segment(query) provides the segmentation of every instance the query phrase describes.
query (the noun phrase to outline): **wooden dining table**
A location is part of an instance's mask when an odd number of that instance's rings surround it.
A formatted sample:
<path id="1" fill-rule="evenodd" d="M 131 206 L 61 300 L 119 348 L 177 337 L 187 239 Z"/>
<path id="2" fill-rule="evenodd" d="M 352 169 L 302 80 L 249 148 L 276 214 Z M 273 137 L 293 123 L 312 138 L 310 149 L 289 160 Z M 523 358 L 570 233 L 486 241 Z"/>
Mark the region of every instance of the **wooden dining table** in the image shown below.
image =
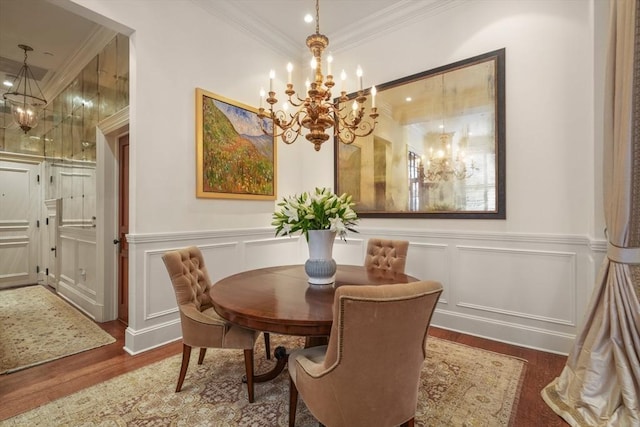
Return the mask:
<path id="1" fill-rule="evenodd" d="M 347 265 L 338 265 L 334 284 L 327 285 L 313 285 L 308 283 L 303 265 L 289 265 L 256 269 L 235 274 L 217 281 L 210 289 L 210 294 L 214 308 L 219 315 L 230 322 L 251 329 L 264 332 L 307 337 L 307 346 L 313 345 L 329 336 L 333 319 L 333 304 L 335 289 L 340 286 L 349 285 L 373 285 L 414 282 L 419 280 L 409 275 L 376 269 L 368 269 L 363 266 Z M 287 360 L 287 353 L 284 347 L 278 346 L 273 353 L 277 361 L 272 371 L 254 376 L 254 382 L 263 382 L 274 378 L 283 370 Z"/>

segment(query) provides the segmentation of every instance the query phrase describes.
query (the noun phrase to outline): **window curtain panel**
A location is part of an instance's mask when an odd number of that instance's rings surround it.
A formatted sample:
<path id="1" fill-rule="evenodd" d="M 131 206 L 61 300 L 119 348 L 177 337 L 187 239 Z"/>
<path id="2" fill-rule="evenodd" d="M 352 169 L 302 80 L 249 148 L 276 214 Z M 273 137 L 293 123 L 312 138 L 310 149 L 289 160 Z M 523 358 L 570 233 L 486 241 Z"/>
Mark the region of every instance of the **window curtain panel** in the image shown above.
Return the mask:
<path id="1" fill-rule="evenodd" d="M 542 397 L 553 410 L 572 426 L 640 426 L 640 361 L 640 156 L 640 0 L 610 0 L 610 37 L 607 58 L 605 93 L 604 153 L 603 158 L 604 200 L 607 243 L 607 255 L 600 270 L 582 327 L 560 376 L 542 390 Z"/>

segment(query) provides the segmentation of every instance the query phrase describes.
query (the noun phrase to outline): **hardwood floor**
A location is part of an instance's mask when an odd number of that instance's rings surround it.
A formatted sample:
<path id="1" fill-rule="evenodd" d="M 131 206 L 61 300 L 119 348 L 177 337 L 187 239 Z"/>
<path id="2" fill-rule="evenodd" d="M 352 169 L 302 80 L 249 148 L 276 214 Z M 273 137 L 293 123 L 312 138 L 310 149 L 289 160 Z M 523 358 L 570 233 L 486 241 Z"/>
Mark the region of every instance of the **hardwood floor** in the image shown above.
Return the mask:
<path id="1" fill-rule="evenodd" d="M 13 373 L 0 376 L 0 420 L 6 419 L 82 389 L 181 352 L 181 340 L 135 356 L 131 356 L 123 350 L 125 327 L 118 320 L 99 324 L 106 331 L 116 338 L 116 342 L 112 344 Z M 547 407 L 540 396 L 540 390 L 560 373 L 566 361 L 566 357 L 515 346 L 432 327 L 430 331 L 430 335 L 468 345 L 518 357 L 528 361 L 526 374 L 518 406 L 515 427 L 558 427 L 568 425 Z"/>

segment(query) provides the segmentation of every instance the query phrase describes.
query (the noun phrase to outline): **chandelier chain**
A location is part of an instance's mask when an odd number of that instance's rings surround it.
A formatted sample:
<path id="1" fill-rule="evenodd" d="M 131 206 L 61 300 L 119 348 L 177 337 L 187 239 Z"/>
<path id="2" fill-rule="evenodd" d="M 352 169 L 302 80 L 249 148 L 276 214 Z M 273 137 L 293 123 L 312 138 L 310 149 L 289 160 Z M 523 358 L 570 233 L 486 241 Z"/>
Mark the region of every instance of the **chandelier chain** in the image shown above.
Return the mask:
<path id="1" fill-rule="evenodd" d="M 319 0 L 316 0 L 316 34 L 319 34 Z"/>

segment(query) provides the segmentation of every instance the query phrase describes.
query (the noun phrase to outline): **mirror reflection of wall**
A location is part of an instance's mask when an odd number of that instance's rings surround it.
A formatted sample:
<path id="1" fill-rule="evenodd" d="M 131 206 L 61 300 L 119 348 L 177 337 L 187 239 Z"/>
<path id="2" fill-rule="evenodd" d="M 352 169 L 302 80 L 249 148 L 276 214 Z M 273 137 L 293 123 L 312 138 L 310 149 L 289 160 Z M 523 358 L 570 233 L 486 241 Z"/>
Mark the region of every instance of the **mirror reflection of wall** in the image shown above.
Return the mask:
<path id="1" fill-rule="evenodd" d="M 357 139 L 350 147 L 336 142 L 336 188 L 339 193 L 345 192 L 353 194 L 357 212 L 363 216 L 447 215 L 458 218 L 504 218 L 504 122 L 504 50 L 500 50 L 377 86 L 376 104 L 379 114 L 375 130 L 371 135 Z M 372 103 L 370 95 L 365 103 L 365 111 Z"/>
<path id="2" fill-rule="evenodd" d="M 96 181 L 95 177 L 96 155 L 96 127 L 99 122 L 129 105 L 129 42 L 126 36 L 118 34 L 91 60 L 63 91 L 50 101 L 41 114 L 38 125 L 26 134 L 12 122 L 11 114 L 4 113 L 0 147 L 4 152 L 28 155 L 43 159 L 45 184 L 44 199 L 62 199 L 62 225 L 89 227 L 95 225 L 96 207 Z"/>

